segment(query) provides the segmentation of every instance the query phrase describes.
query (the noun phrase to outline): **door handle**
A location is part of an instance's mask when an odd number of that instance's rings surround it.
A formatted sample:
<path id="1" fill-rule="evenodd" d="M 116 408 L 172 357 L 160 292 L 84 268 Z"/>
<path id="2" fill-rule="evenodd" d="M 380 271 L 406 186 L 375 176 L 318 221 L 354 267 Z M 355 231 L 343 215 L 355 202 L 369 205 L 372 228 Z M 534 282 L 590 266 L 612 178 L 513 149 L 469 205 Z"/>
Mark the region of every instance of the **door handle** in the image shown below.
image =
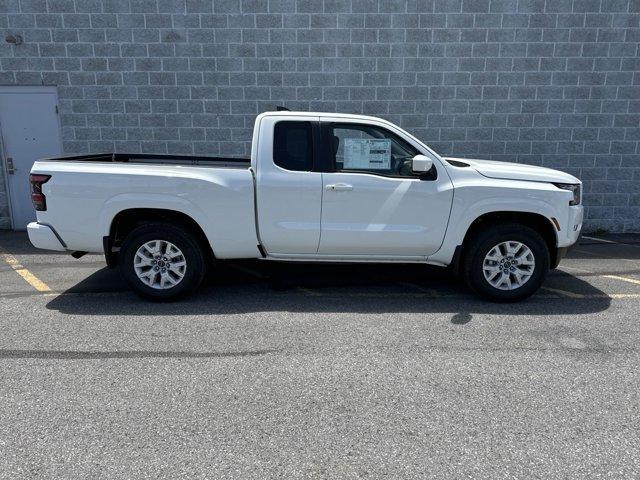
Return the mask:
<path id="1" fill-rule="evenodd" d="M 13 159 L 12 157 L 7 157 L 6 160 L 7 169 L 7 173 L 11 175 L 15 174 L 16 168 L 15 170 Z"/>
<path id="2" fill-rule="evenodd" d="M 334 191 L 349 191 L 353 190 L 353 186 L 349 184 L 342 183 L 339 183 L 335 184 L 330 184 L 325 186 L 326 191 L 327 190 Z"/>

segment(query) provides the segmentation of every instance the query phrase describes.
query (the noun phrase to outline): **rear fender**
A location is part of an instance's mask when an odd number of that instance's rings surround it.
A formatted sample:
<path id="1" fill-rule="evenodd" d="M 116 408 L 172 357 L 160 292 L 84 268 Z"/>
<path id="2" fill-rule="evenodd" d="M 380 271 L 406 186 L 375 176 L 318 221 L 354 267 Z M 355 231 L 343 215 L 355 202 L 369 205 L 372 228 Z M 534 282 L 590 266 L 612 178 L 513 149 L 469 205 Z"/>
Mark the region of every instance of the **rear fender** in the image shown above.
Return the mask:
<path id="1" fill-rule="evenodd" d="M 101 237 L 109 237 L 113 221 L 117 214 L 123 211 L 131 209 L 133 204 L 138 209 L 149 208 L 147 209 L 166 210 L 173 211 L 181 213 L 189 217 L 201 226 L 212 249 L 215 242 L 215 236 L 211 229 L 203 228 L 208 224 L 209 220 L 202 210 L 191 202 L 176 195 L 143 193 L 145 194 L 128 193 L 114 196 L 105 202 L 100 213 L 99 224 L 101 229 L 100 233 Z"/>

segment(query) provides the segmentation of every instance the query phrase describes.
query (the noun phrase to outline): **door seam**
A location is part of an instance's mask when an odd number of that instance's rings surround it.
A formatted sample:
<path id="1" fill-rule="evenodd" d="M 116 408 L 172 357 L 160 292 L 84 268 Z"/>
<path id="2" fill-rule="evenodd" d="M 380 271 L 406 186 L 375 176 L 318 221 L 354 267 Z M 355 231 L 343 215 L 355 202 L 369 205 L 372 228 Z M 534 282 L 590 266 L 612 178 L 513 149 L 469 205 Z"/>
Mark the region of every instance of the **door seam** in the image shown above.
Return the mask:
<path id="1" fill-rule="evenodd" d="M 324 173 L 320 172 L 321 178 L 321 192 L 320 213 L 320 225 L 319 238 L 316 250 L 316 255 L 318 254 L 320 245 L 322 240 L 322 217 L 323 211 L 324 189 Z"/>

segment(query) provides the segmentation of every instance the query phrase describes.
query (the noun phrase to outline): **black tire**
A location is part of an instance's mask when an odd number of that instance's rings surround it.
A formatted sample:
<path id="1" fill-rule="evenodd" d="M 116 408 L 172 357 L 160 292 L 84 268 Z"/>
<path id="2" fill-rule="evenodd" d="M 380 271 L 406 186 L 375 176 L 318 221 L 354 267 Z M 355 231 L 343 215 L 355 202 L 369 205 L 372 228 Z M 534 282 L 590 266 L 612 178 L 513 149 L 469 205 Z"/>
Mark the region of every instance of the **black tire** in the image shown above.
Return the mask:
<path id="1" fill-rule="evenodd" d="M 538 290 L 548 274 L 550 265 L 550 256 L 548 246 L 542 237 L 534 230 L 527 226 L 515 223 L 489 225 L 469 240 L 469 244 L 465 246 L 465 253 L 461 267 L 462 277 L 471 289 L 483 297 L 496 302 L 515 302 L 527 298 Z M 529 248 L 535 259 L 535 264 L 533 272 L 527 281 L 521 286 L 512 290 L 503 290 L 494 286 L 484 277 L 483 264 L 485 257 L 494 246 L 507 241 L 514 241 L 522 243 Z M 506 281 L 502 284 L 506 285 Z"/>
<path id="2" fill-rule="evenodd" d="M 121 274 L 134 291 L 144 298 L 154 301 L 171 301 L 184 297 L 197 289 L 204 277 L 206 270 L 205 256 L 198 240 L 186 229 L 166 223 L 154 222 L 137 227 L 128 234 L 123 241 L 119 255 L 119 267 Z M 182 279 L 174 286 L 163 289 L 156 289 L 144 283 L 137 275 L 134 266 L 134 258 L 139 248 L 146 243 L 155 240 L 162 240 L 172 243 L 182 252 L 186 266 Z"/>

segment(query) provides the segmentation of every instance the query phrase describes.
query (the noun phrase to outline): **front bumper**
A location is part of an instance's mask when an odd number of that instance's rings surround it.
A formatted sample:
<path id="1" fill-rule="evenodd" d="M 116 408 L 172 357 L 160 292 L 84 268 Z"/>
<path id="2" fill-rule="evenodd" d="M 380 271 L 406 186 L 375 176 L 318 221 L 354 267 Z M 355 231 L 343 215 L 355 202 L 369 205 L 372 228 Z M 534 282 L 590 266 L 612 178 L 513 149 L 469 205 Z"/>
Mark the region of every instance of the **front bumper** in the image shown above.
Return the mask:
<path id="1" fill-rule="evenodd" d="M 558 245 L 554 256 L 552 254 L 551 263 L 551 268 L 556 268 L 560 262 L 573 247 L 577 245 L 578 240 L 580 239 L 583 223 L 584 210 L 582 205 L 569 206 L 568 220 L 565 228 L 558 231 Z"/>
<path id="2" fill-rule="evenodd" d="M 576 243 L 580 237 L 582 229 L 583 223 L 584 209 L 582 205 L 569 206 L 568 218 L 564 228 L 558 232 L 558 247 L 568 247 Z"/>
<path id="3" fill-rule="evenodd" d="M 37 248 L 42 249 L 60 251 L 66 251 L 66 248 L 50 226 L 34 222 L 32 222 L 27 225 L 27 230 L 30 242 Z"/>

